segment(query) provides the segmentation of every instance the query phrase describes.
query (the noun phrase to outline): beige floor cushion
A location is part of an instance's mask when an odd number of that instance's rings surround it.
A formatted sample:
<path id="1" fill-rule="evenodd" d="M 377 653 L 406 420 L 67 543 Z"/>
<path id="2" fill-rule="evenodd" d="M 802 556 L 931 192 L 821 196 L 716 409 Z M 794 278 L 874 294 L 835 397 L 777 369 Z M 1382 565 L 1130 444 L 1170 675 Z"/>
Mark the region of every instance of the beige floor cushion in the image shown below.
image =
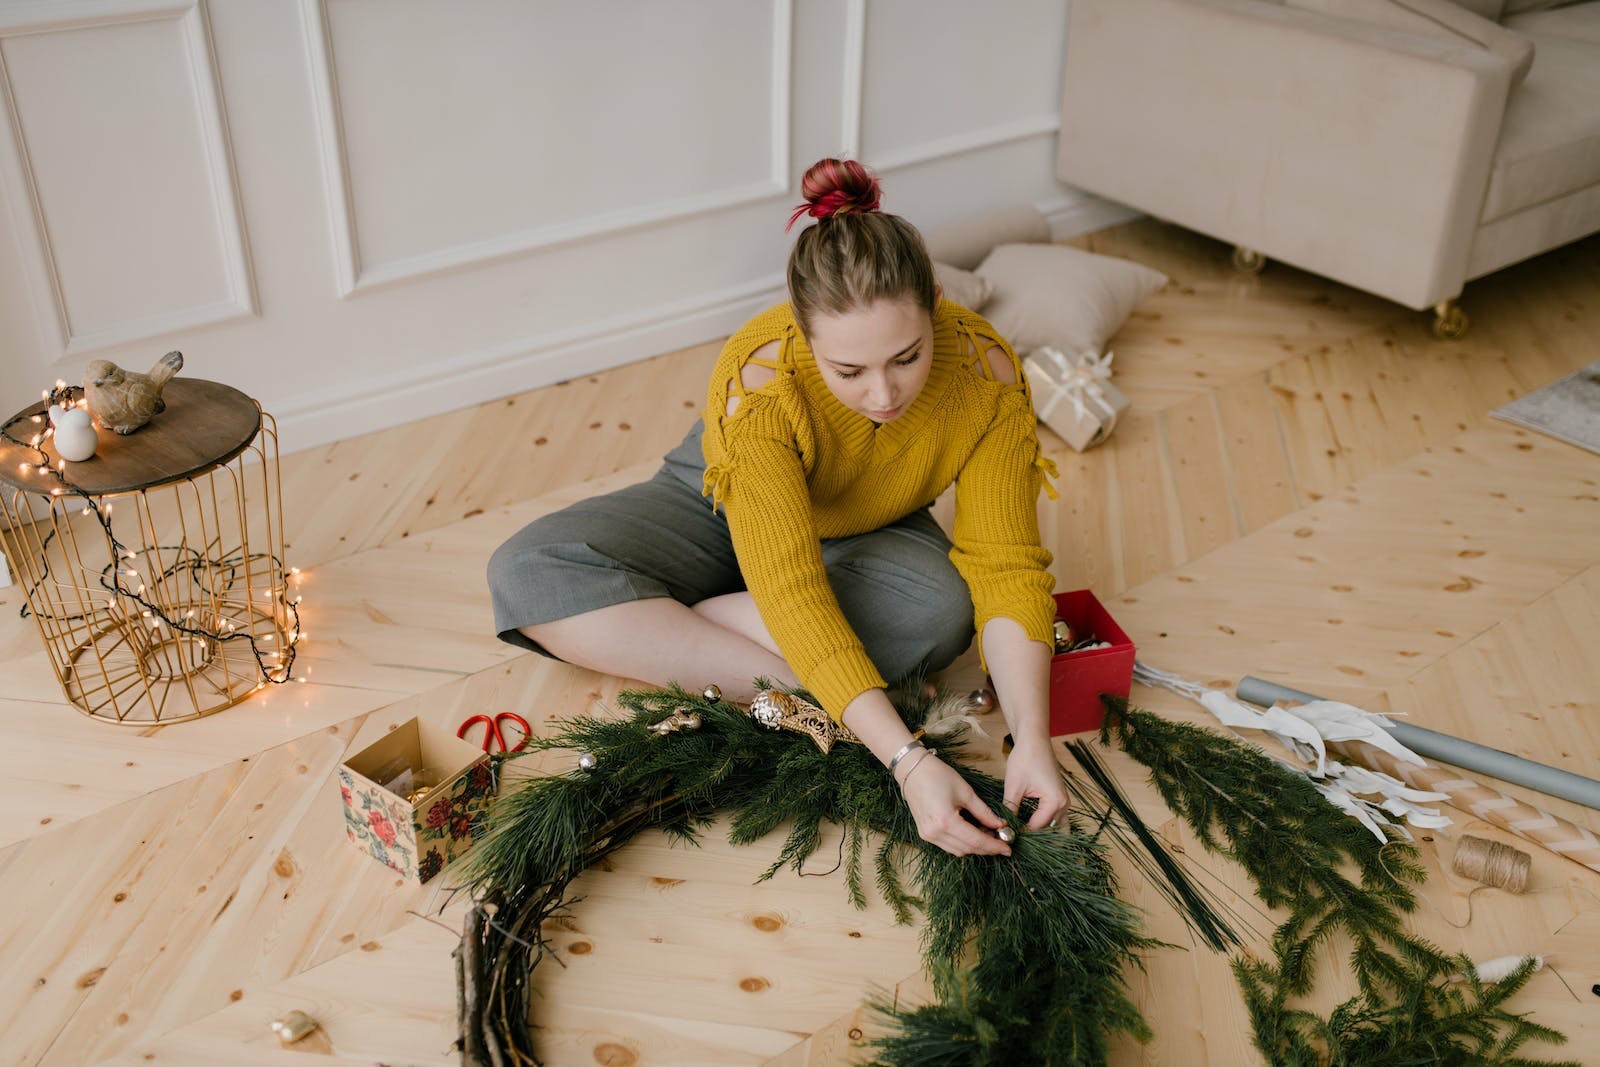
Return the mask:
<path id="1" fill-rule="evenodd" d="M 1132 261 L 1090 253 L 1073 247 L 1043 244 L 1007 244 L 995 248 L 976 271 L 993 285 L 993 293 L 983 313 L 1020 355 L 1048 345 L 1072 357 L 1081 353 L 1100 354 L 1135 306 L 1167 283 L 1165 274 Z"/>
<path id="2" fill-rule="evenodd" d="M 943 291 L 943 296 L 975 312 L 981 311 L 990 299 L 993 287 L 989 281 L 976 273 L 935 261 L 934 266 L 936 278 Z"/>

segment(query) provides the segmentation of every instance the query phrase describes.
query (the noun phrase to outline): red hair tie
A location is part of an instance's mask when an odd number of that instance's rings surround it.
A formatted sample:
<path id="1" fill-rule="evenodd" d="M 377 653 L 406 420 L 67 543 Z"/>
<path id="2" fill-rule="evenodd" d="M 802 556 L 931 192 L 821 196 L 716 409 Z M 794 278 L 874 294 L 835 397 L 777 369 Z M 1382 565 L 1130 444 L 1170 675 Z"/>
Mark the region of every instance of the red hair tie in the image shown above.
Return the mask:
<path id="1" fill-rule="evenodd" d="M 836 184 L 796 208 L 785 228 L 786 234 L 801 216 L 808 214 L 819 220 L 846 213 L 879 211 L 879 184 L 863 166 L 852 161 L 843 162 L 830 160 L 817 166 L 825 168 L 829 182 L 845 180 L 866 181 L 867 188 L 853 194 Z M 815 188 L 814 167 L 802 182 L 802 192 L 809 194 Z"/>

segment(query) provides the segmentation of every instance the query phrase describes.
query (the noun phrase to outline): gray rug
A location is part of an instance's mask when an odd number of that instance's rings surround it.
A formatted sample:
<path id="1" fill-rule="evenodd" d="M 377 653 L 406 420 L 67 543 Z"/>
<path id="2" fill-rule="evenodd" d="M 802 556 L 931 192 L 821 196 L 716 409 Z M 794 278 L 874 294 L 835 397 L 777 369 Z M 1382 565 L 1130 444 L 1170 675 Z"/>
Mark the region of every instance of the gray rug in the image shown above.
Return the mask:
<path id="1" fill-rule="evenodd" d="M 1491 412 L 1493 416 L 1557 438 L 1600 455 L 1600 360 L 1556 381 Z"/>

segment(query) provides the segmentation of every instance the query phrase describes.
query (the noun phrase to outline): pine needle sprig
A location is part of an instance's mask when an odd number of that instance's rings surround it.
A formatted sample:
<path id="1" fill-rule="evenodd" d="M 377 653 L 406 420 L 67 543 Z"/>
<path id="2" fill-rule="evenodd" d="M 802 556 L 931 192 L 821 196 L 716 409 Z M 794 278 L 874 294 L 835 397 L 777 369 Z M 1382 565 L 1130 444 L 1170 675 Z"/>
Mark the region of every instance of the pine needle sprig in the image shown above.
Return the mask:
<path id="1" fill-rule="evenodd" d="M 1394 1067 L 1401 1064 L 1519 1066 L 1550 1063 L 1515 1055 L 1530 1041 L 1562 1044 L 1565 1036 L 1503 1006 L 1527 980 L 1530 966 L 1495 984 L 1479 982 L 1468 959 L 1448 953 L 1407 931 L 1403 917 L 1417 907 L 1414 889 L 1426 877 L 1414 846 L 1400 840 L 1379 843 L 1364 827 L 1327 802 L 1305 778 L 1279 765 L 1258 750 L 1217 733 L 1130 708 L 1125 701 L 1106 696 L 1107 717 L 1102 731 L 1150 771 L 1150 779 L 1170 808 L 1186 820 L 1208 849 L 1237 861 L 1251 877 L 1264 901 L 1290 912 L 1273 936 L 1273 959 L 1240 954 L 1232 964 L 1251 1021 L 1256 1046 L 1274 1067 Z M 1349 960 L 1359 992 L 1324 1018 L 1292 1003 L 1311 991 L 1317 953 L 1339 933 L 1352 942 Z M 1360 881 L 1352 881 L 1344 872 L 1353 866 Z M 1469 977 L 1463 985 L 1452 981 L 1458 972 Z"/>
<path id="2" fill-rule="evenodd" d="M 1066 778 L 1068 787 L 1083 808 L 1104 811 L 1099 823 L 1150 884 L 1166 898 L 1192 931 L 1216 952 L 1244 945 L 1240 936 L 1218 911 L 1222 906 L 1214 894 L 1191 879 L 1122 794 L 1109 770 L 1084 741 L 1067 741 L 1066 746 L 1092 782 L 1099 801 L 1070 774 Z"/>
<path id="3" fill-rule="evenodd" d="M 1206 848 L 1232 858 L 1246 869 L 1268 906 L 1290 908 L 1288 924 L 1279 931 L 1277 941 L 1318 943 L 1340 928 L 1356 939 L 1385 940 L 1404 935 L 1402 915 L 1415 909 L 1414 848 L 1407 844 L 1392 845 L 1393 859 L 1380 859 L 1380 845 L 1362 826 L 1335 810 L 1308 781 L 1254 750 L 1218 733 L 1130 708 L 1107 697 L 1109 712 L 1102 732 L 1150 770 L 1150 779 L 1169 807 L 1189 823 Z M 1341 873 L 1347 862 L 1356 865 L 1362 881 L 1354 884 Z M 1296 964 L 1291 975 L 1309 981 L 1309 967 Z"/>

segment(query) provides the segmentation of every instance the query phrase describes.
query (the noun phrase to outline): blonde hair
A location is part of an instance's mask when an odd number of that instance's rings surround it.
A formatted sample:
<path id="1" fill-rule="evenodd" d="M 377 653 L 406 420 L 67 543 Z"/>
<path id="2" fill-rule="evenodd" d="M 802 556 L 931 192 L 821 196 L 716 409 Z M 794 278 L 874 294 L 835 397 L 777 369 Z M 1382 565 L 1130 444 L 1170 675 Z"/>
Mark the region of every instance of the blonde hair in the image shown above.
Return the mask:
<path id="1" fill-rule="evenodd" d="M 802 231 L 791 252 L 787 267 L 787 284 L 795 317 L 804 333 L 817 314 L 842 314 L 881 300 L 910 300 L 932 314 L 937 299 L 932 262 L 919 232 L 906 219 L 879 211 L 880 184 L 860 162 L 828 158 L 811 165 L 801 182 L 805 201 L 791 217 L 790 226 L 804 213 L 819 221 Z"/>

